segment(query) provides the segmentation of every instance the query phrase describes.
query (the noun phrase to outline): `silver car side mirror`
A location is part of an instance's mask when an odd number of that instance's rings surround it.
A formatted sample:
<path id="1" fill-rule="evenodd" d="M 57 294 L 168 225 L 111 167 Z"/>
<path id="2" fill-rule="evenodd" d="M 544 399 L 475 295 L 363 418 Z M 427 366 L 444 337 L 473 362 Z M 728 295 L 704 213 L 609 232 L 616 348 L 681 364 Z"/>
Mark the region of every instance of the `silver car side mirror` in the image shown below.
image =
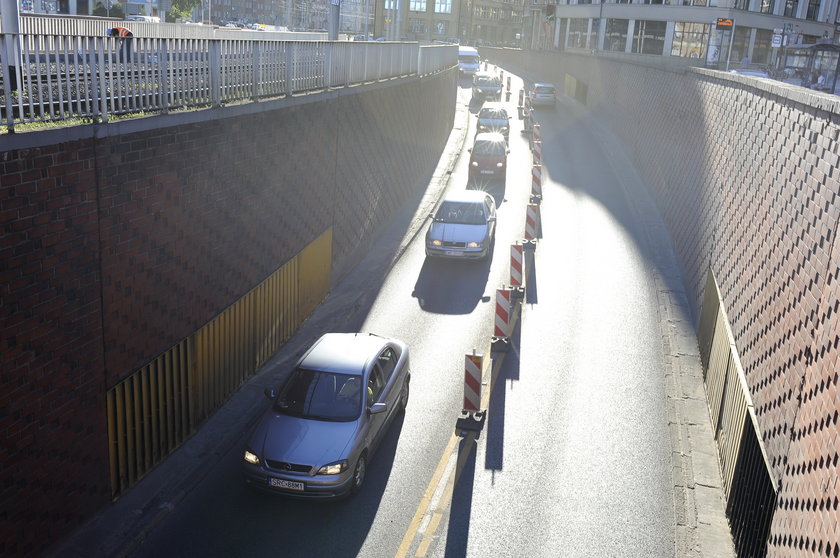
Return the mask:
<path id="1" fill-rule="evenodd" d="M 368 410 L 369 415 L 373 415 L 378 414 L 383 412 L 387 409 L 387 405 L 384 403 L 375 403 L 369 407 Z"/>
<path id="2" fill-rule="evenodd" d="M 268 399 L 273 400 L 276 398 L 277 394 L 276 390 L 273 388 L 265 388 L 264 393 L 265 395 Z"/>

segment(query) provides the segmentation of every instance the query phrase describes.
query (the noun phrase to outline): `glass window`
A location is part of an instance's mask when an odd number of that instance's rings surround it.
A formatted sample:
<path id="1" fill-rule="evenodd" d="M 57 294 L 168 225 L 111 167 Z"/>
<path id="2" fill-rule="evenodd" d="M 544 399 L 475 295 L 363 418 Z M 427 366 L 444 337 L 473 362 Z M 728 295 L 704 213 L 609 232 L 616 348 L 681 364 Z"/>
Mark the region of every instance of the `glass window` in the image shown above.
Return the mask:
<path id="1" fill-rule="evenodd" d="M 749 8 L 749 0 L 735 0 L 734 6 L 733 4 L 734 9 L 743 10 L 748 10 Z"/>
<path id="2" fill-rule="evenodd" d="M 292 372 L 275 401 L 274 407 L 277 411 L 288 415 L 316 420 L 337 421 L 346 421 L 355 420 L 360 415 L 362 396 L 362 376 L 340 374 L 302 369 L 298 368 Z"/>
<path id="3" fill-rule="evenodd" d="M 774 9 L 774 4 L 773 0 L 761 0 L 759 9 L 759 13 L 772 14 Z"/>
<path id="4" fill-rule="evenodd" d="M 409 10 L 416 12 L 426 12 L 426 0 L 409 0 Z"/>
<path id="5" fill-rule="evenodd" d="M 797 1 L 795 0 L 785 0 L 785 4 L 784 15 L 786 17 L 795 17 L 796 13 Z"/>
<path id="6" fill-rule="evenodd" d="M 730 59 L 734 63 L 739 63 L 743 66 L 750 63 L 750 60 L 743 60 L 748 57 L 749 41 L 751 29 L 752 28 L 735 26 Z"/>
<path id="7" fill-rule="evenodd" d="M 376 363 L 371 371 L 368 381 L 368 396 L 367 405 L 370 406 L 378 399 L 384 387 L 384 383 L 382 379 L 382 375 L 379 363 Z"/>
<path id="8" fill-rule="evenodd" d="M 435 0 L 435 7 L 434 9 L 435 13 L 444 13 L 448 14 L 452 13 L 452 0 Z"/>
<path id="9" fill-rule="evenodd" d="M 753 44 L 753 49 L 751 62 L 755 64 L 768 64 L 772 46 L 772 30 L 762 29 L 757 29 L 756 32 Z"/>
<path id="10" fill-rule="evenodd" d="M 587 39 L 586 48 L 595 48 L 597 44 L 597 40 L 598 36 L 600 21 L 598 18 L 592 20 L 591 28 L 590 26 Z"/>
<path id="11" fill-rule="evenodd" d="M 805 19 L 815 21 L 817 21 L 819 10 L 820 0 L 809 0 L 806 14 Z"/>
<path id="12" fill-rule="evenodd" d="M 667 23 L 663 21 L 653 21 L 637 20 L 635 24 L 632 48 L 632 53 L 662 55 L 664 49 L 665 37 Z"/>
<path id="13" fill-rule="evenodd" d="M 675 24 L 671 55 L 674 56 L 705 59 L 706 52 L 711 24 L 680 22 L 676 22 Z"/>
<path id="14" fill-rule="evenodd" d="M 621 52 L 625 51 L 626 45 L 629 20 L 623 19 L 608 19 L 606 23 L 604 50 L 609 51 Z"/>
<path id="15" fill-rule="evenodd" d="M 453 202 L 447 201 L 442 204 L 434 219 L 440 222 L 459 224 L 478 225 L 485 224 L 486 220 L 483 210 L 483 203 Z M 504 142 L 490 142 L 480 141 L 474 143 L 473 154 L 480 155 L 495 155 L 505 152 Z"/>
<path id="16" fill-rule="evenodd" d="M 586 48 L 588 20 L 586 19 L 576 18 L 574 19 L 570 19 L 569 24 L 568 41 L 567 46 L 571 48 Z"/>
<path id="17" fill-rule="evenodd" d="M 426 29 L 425 20 L 421 18 L 408 18 L 408 30 L 413 33 L 425 33 Z"/>
<path id="18" fill-rule="evenodd" d="M 389 381 L 392 374 L 396 367 L 398 359 L 395 351 L 391 348 L 388 348 L 381 353 L 377 359 L 378 364 L 380 365 L 382 372 L 382 377 L 385 383 Z"/>
<path id="19" fill-rule="evenodd" d="M 435 23 L 435 34 L 440 35 L 448 35 L 448 21 L 440 20 Z"/>

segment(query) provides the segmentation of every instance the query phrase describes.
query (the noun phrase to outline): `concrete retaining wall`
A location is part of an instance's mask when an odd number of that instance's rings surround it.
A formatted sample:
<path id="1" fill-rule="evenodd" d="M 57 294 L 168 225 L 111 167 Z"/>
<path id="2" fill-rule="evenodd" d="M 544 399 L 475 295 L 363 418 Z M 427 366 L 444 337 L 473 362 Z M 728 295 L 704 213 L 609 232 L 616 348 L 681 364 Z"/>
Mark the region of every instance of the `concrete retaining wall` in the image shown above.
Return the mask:
<path id="1" fill-rule="evenodd" d="M 333 282 L 343 276 L 406 201 L 423 193 L 448 138 L 454 119 L 457 70 L 430 77 L 321 93 L 275 102 L 0 137 L 0 308 L 2 373 L 0 377 L 0 555 L 34 555 L 109 501 L 105 398 L 107 388 L 196 330 L 274 271 L 329 227 L 334 229 Z"/>

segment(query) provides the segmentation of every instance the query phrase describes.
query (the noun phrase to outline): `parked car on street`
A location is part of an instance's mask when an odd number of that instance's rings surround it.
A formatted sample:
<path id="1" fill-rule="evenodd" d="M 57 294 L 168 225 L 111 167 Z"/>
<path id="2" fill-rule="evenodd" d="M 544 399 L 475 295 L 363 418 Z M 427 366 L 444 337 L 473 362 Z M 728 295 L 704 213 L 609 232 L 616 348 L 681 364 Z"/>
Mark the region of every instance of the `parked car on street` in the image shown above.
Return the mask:
<path id="1" fill-rule="evenodd" d="M 476 178 L 480 176 L 491 176 L 500 178 L 504 181 L 506 173 L 508 147 L 504 136 L 498 132 L 484 132 L 476 135 L 474 140 L 473 147 L 469 150 L 471 154 L 469 166 L 469 178 Z"/>
<path id="2" fill-rule="evenodd" d="M 431 257 L 466 259 L 483 259 L 492 253 L 492 248 L 495 236 L 496 206 L 493 197 L 486 192 L 479 190 L 464 190 L 447 194 L 432 217 L 432 221 L 426 235 L 426 256 Z"/>
<path id="3" fill-rule="evenodd" d="M 472 99 L 477 101 L 482 100 L 501 101 L 502 93 L 502 84 L 501 80 L 495 73 L 480 71 L 473 76 Z"/>
<path id="4" fill-rule="evenodd" d="M 477 115 L 477 119 L 476 134 L 487 132 L 497 132 L 502 134 L 507 142 L 509 138 L 510 122 L 510 118 L 505 107 L 502 103 L 485 103 L 479 111 Z"/>
<path id="5" fill-rule="evenodd" d="M 556 87 L 554 84 L 546 83 L 535 83 L 529 94 L 529 100 L 532 107 L 543 106 L 549 106 L 554 107 L 556 104 Z"/>
<path id="6" fill-rule="evenodd" d="M 358 333 L 326 333 L 301 358 L 279 390 L 267 389 L 266 394 L 272 401 L 271 407 L 263 416 L 246 444 L 242 465 L 246 483 L 262 490 L 300 498 L 329 499 L 357 493 L 363 485 L 369 460 L 394 419 L 407 406 L 410 379 L 409 350 L 405 342 L 372 334 Z"/>

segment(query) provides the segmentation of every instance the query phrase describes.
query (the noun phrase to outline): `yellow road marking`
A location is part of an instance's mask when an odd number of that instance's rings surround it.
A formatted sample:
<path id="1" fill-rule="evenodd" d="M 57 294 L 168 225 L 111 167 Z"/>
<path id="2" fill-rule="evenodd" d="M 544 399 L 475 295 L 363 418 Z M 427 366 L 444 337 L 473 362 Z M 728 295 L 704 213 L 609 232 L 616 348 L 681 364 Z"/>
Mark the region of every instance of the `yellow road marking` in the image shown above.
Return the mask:
<path id="1" fill-rule="evenodd" d="M 437 491 L 459 436 L 453 433 L 431 479 L 396 553 L 394 558 L 405 558 L 416 537 L 434 495 Z M 430 521 L 424 530 L 423 538 L 414 556 L 420 558 L 425 557 L 443 514 L 451 503 L 452 492 L 466 461 L 472 450 L 473 443 L 476 439 L 476 433 L 471 431 L 464 438 L 464 447 L 468 449 L 459 456 L 454 475 L 447 475 L 446 487 L 434 510 Z M 486 368 L 482 377 L 482 384 L 487 385 L 489 389 L 483 390 L 481 400 L 481 408 L 488 409 L 490 395 L 494 386 L 504 360 L 504 353 L 493 363 L 492 355 L 488 354 L 491 359 L 492 365 Z M 520 313 L 520 304 L 516 303 L 511 316 L 510 331 L 514 329 Z M 489 382 L 487 377 L 489 372 Z"/>

